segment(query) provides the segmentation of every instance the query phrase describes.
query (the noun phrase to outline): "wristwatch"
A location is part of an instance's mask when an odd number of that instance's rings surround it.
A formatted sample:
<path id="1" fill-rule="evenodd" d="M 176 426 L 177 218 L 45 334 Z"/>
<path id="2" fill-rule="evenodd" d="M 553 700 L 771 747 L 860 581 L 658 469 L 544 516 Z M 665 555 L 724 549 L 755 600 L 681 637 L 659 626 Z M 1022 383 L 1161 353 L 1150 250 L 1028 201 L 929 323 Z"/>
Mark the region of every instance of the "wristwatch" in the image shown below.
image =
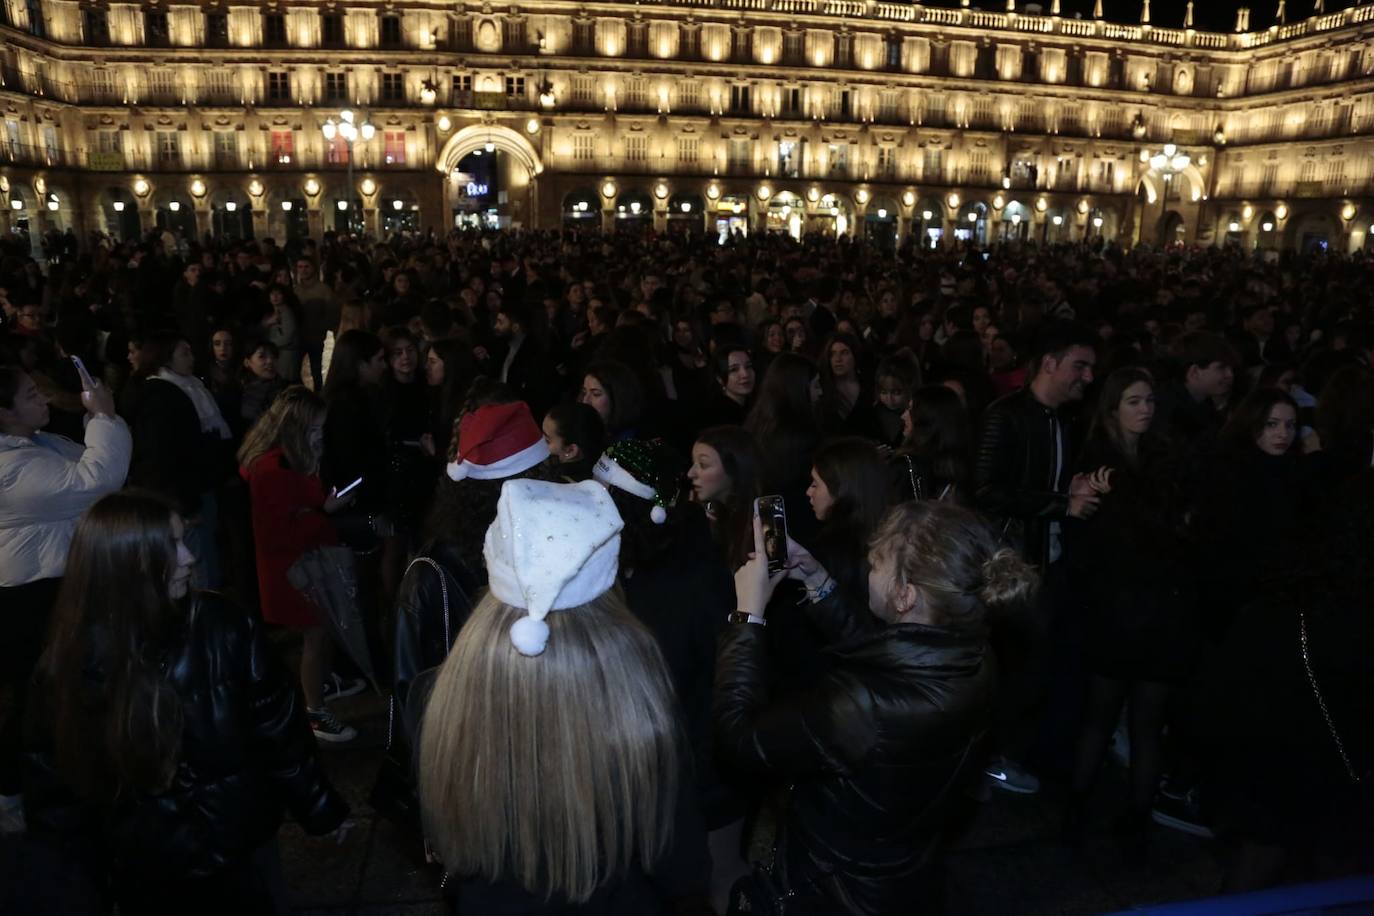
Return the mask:
<path id="1" fill-rule="evenodd" d="M 727 615 L 727 621 L 732 624 L 753 624 L 761 626 L 766 626 L 766 621 L 764 617 L 741 611 L 736 610 Z"/>

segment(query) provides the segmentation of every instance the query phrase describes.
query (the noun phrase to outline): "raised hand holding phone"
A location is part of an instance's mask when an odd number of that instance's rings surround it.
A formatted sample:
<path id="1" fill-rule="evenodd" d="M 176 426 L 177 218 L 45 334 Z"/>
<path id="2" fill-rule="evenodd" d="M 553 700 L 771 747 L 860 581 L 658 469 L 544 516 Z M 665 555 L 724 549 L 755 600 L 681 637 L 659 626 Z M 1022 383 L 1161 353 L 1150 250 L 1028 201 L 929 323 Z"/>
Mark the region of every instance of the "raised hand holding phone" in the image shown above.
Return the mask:
<path id="1" fill-rule="evenodd" d="M 322 507 L 325 514 L 332 514 L 354 503 L 354 497 L 347 494 L 361 483 L 363 478 L 360 477 L 341 491 L 332 489 L 325 499 Z"/>
<path id="2" fill-rule="evenodd" d="M 97 385 L 95 379 L 91 376 L 84 363 L 79 356 L 72 355 L 70 358 L 76 368 L 82 384 L 83 390 L 93 390 Z"/>
<path id="3" fill-rule="evenodd" d="M 755 502 L 755 516 L 761 523 L 763 534 L 763 546 L 770 573 L 782 572 L 787 567 L 789 538 L 787 532 L 784 498 L 779 495 L 770 495 L 757 498 Z"/>
<path id="4" fill-rule="evenodd" d="M 70 356 L 80 377 L 83 388 L 81 400 L 88 412 L 93 416 L 113 416 L 115 412 L 115 406 L 112 393 L 91 376 L 81 359 L 76 356 Z"/>
<path id="5" fill-rule="evenodd" d="M 760 511 L 760 500 L 755 500 L 752 520 L 754 548 L 747 560 L 735 573 L 737 610 L 753 616 L 764 617 L 768 603 L 776 587 L 786 576 L 786 572 L 770 570 L 771 564 L 767 555 L 765 527 Z M 781 549 L 785 551 L 786 538 L 785 529 L 781 533 L 783 540 Z"/>

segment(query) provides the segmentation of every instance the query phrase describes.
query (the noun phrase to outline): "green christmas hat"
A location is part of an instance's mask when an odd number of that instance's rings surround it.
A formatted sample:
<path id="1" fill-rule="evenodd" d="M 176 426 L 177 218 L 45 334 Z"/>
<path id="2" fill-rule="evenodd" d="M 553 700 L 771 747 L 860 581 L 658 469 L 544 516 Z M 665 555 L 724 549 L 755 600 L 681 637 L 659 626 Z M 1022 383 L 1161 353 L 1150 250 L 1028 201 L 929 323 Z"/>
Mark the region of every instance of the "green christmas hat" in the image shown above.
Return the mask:
<path id="1" fill-rule="evenodd" d="M 593 478 L 605 486 L 618 488 L 654 503 L 649 515 L 655 524 L 663 524 L 667 518 L 667 511 L 676 497 L 678 466 L 674 453 L 662 439 L 643 440 L 627 439 L 613 442 L 600 457 L 593 469 Z"/>

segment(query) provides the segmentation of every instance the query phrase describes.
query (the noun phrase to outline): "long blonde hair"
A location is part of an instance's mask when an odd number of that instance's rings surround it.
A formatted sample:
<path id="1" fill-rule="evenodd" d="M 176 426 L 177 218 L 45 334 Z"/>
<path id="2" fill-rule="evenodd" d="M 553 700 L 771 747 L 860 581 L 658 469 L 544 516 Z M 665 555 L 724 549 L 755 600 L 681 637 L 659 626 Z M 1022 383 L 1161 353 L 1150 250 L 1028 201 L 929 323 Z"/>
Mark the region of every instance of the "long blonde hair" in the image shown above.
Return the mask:
<path id="1" fill-rule="evenodd" d="M 326 411 L 325 403 L 318 395 L 302 385 L 293 385 L 280 392 L 268 408 L 247 432 L 237 454 L 239 466 L 246 468 L 271 449 L 281 447 L 292 469 L 302 474 L 313 475 L 318 474 L 320 455 L 310 446 L 309 431 L 313 424 L 323 421 Z"/>
<path id="2" fill-rule="evenodd" d="M 424 715 L 419 746 L 419 786 L 427 831 L 448 870 L 457 874 L 512 879 L 533 893 L 584 903 L 598 887 L 633 864 L 650 871 L 671 840 L 681 757 L 674 698 L 665 663 L 653 637 L 627 610 L 617 587 L 589 604 L 549 615 L 550 635 L 546 651 L 534 659 L 517 653 L 509 637 L 510 626 L 526 613 L 486 595 L 465 624 L 440 672 Z"/>

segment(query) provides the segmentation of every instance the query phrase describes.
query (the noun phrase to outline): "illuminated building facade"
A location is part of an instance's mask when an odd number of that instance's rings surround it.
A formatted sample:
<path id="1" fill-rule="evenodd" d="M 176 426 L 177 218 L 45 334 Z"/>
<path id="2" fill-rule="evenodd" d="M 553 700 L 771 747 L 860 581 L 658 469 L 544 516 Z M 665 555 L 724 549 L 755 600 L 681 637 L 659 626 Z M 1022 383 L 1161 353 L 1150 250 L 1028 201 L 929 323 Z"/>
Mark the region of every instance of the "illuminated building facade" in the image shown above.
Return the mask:
<path id="1" fill-rule="evenodd" d="M 1374 4 L 1253 30 L 1245 10 L 1229 35 L 1150 24 L 1147 1 L 1139 25 L 1060 16 L 1057 0 L 995 12 L 881 0 L 673 0 L 669 2 L 415 2 L 137 3 L 79 0 L 0 0 L 0 227 L 105 229 L 123 237 L 158 224 L 203 233 L 281 237 L 351 226 L 375 232 L 467 222 L 546 228 L 568 223 L 628 231 L 847 231 L 881 239 L 1107 239 L 1358 249 L 1374 236 Z"/>

